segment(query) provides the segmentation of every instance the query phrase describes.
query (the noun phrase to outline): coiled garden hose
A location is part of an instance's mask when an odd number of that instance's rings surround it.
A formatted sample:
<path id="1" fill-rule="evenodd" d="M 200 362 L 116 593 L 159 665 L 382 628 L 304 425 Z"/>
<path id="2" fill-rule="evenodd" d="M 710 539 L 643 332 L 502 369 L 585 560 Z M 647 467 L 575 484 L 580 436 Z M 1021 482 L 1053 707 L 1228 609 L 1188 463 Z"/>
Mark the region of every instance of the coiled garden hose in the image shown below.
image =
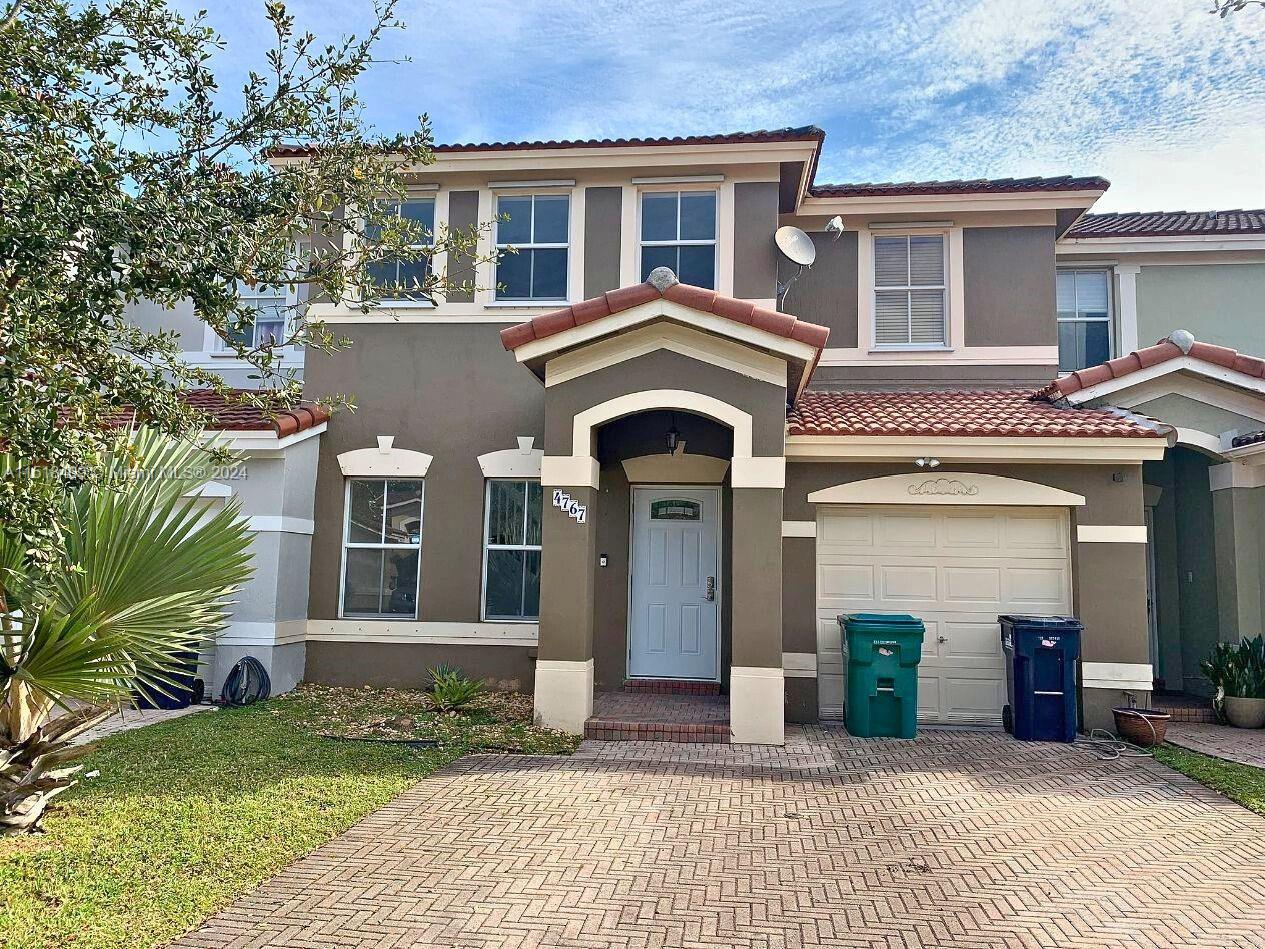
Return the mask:
<path id="1" fill-rule="evenodd" d="M 271 688 L 270 678 L 264 666 L 254 657 L 248 655 L 239 660 L 231 669 L 225 681 L 222 691 L 222 699 L 228 706 L 241 707 L 252 705 L 269 697 Z"/>

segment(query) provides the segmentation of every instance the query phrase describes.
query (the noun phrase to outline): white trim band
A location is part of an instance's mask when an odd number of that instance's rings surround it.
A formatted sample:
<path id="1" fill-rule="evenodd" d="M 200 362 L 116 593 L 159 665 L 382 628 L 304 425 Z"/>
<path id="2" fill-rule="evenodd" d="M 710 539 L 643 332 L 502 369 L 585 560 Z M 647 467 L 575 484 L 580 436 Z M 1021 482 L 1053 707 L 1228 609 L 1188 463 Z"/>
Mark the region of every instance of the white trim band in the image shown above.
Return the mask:
<path id="1" fill-rule="evenodd" d="M 1208 468 L 1209 485 L 1211 492 L 1232 488 L 1255 488 L 1265 486 L 1265 466 L 1251 466 L 1236 461 L 1213 465 Z"/>
<path id="2" fill-rule="evenodd" d="M 544 456 L 541 463 L 540 478 L 542 486 L 553 487 L 590 487 L 595 489 L 599 487 L 600 467 L 598 461 L 590 456 Z"/>
<path id="3" fill-rule="evenodd" d="M 585 661 L 537 660 L 535 670 L 534 699 L 534 719 L 536 724 L 565 731 L 571 734 L 583 735 L 585 723 L 593 711 L 594 664 L 592 658 Z"/>
<path id="4" fill-rule="evenodd" d="M 734 457 L 732 461 L 731 488 L 770 488 L 781 489 L 785 487 L 786 461 L 784 457 Z"/>
<path id="5" fill-rule="evenodd" d="M 213 638 L 216 645 L 240 647 L 261 646 L 270 647 L 305 642 L 308 622 L 305 618 L 274 622 L 231 622 Z"/>
<path id="6" fill-rule="evenodd" d="M 1126 663 L 1086 662 L 1082 661 L 1081 666 L 1082 687 L 1088 689 L 1102 689 L 1132 691 L 1151 691 L 1154 686 L 1153 666 L 1148 663 Z"/>
<path id="7" fill-rule="evenodd" d="M 785 689 L 783 669 L 777 668 L 732 666 L 730 678 L 730 711 L 732 742 L 738 744 L 782 745 L 785 741 Z"/>
<path id="8" fill-rule="evenodd" d="M 1077 525 L 1077 541 L 1081 543 L 1148 543 L 1147 530 L 1145 525 Z"/>
<path id="9" fill-rule="evenodd" d="M 817 678 L 817 654 L 811 653 L 783 652 L 783 659 L 784 676 L 788 678 Z"/>
<path id="10" fill-rule="evenodd" d="M 248 529 L 256 533 L 265 532 L 275 532 L 305 535 L 310 535 L 314 533 L 314 520 L 288 516 L 252 515 L 246 518 Z"/>
<path id="11" fill-rule="evenodd" d="M 307 620 L 307 640 L 319 642 L 377 643 L 410 643 L 444 645 L 480 645 L 535 646 L 538 641 L 538 623 L 472 623 L 345 619 L 341 620 Z"/>
<path id="12" fill-rule="evenodd" d="M 781 534 L 783 538 L 816 538 L 817 526 L 815 521 L 792 521 L 784 520 L 782 523 L 782 529 Z"/>

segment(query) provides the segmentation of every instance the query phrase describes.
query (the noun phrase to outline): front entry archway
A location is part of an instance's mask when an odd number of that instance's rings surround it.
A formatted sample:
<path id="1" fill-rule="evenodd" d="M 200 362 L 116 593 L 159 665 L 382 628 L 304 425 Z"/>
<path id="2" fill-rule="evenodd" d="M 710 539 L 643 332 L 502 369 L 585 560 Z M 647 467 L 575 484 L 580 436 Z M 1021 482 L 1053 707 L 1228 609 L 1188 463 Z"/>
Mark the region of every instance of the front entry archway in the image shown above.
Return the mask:
<path id="1" fill-rule="evenodd" d="M 633 487 L 628 644 L 628 674 L 630 678 L 678 679 L 720 682 L 720 489 L 716 487 Z"/>

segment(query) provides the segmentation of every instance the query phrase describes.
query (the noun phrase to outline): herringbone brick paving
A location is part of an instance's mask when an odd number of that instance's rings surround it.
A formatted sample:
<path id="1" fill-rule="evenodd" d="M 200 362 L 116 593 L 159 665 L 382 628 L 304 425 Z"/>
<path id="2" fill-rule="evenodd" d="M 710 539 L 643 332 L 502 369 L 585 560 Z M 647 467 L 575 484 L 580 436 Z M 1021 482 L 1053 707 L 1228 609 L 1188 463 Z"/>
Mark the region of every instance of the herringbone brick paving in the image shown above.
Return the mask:
<path id="1" fill-rule="evenodd" d="M 585 742 L 575 757 L 473 756 L 424 781 L 178 942 L 185 949 L 236 947 L 598 947 L 602 949 L 860 947 L 1256 947 L 1265 942 L 1265 820 L 1146 758 L 1101 762 L 1080 747 L 1018 743 L 998 733 L 935 731 L 910 742 L 853 739 L 837 729 L 793 729 L 784 749 L 646 742 Z"/>

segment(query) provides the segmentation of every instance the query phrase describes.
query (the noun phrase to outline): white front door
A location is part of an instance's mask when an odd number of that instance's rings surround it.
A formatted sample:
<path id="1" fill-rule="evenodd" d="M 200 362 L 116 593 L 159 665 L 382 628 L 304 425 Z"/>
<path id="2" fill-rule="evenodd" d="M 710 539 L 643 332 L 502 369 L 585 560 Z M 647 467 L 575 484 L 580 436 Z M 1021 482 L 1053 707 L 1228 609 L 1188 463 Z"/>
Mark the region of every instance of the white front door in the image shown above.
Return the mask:
<path id="1" fill-rule="evenodd" d="M 719 681 L 719 583 L 718 536 L 720 492 L 717 488 L 634 488 L 633 493 L 628 675 L 634 677 Z"/>
<path id="2" fill-rule="evenodd" d="M 863 611 L 909 613 L 924 619 L 926 630 L 918 679 L 919 721 L 931 723 L 992 724 L 999 722 L 1006 694 L 1004 661 L 997 618 L 1002 614 L 1068 614 L 1071 606 L 1068 516 L 1064 509 L 869 505 L 822 509 L 817 530 L 817 563 L 819 700 L 823 717 L 838 717 L 843 705 L 844 672 L 837 615 Z"/>

